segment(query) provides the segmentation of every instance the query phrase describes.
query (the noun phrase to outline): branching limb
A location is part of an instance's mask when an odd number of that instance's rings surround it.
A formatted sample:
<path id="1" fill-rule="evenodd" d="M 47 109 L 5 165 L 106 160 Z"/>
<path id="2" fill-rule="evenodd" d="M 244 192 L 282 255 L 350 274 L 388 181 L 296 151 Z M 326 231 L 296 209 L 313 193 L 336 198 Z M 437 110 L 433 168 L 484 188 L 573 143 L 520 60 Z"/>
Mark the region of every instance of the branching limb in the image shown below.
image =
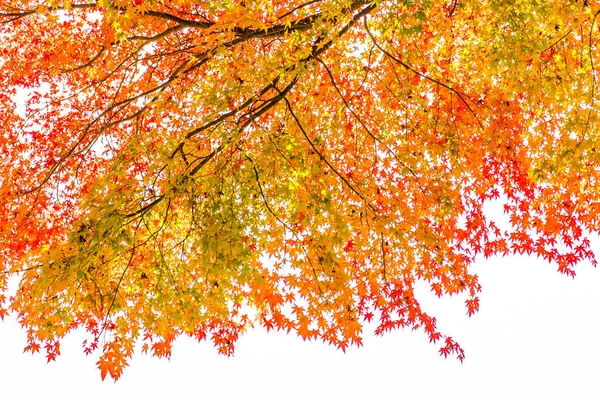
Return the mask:
<path id="1" fill-rule="evenodd" d="M 456 94 L 462 102 L 467 108 L 475 118 L 479 126 L 483 129 L 483 125 L 469 104 L 465 99 L 466 95 L 462 93 L 450 86 L 438 80 L 420 72 L 416 70 L 408 64 L 394 56 L 386 50 L 379 44 L 370 30 L 368 26 L 367 19 L 365 15 L 364 21 L 364 25 L 366 30 L 374 45 L 381 51 L 391 60 L 417 75 L 431 82 L 441 86 Z"/>

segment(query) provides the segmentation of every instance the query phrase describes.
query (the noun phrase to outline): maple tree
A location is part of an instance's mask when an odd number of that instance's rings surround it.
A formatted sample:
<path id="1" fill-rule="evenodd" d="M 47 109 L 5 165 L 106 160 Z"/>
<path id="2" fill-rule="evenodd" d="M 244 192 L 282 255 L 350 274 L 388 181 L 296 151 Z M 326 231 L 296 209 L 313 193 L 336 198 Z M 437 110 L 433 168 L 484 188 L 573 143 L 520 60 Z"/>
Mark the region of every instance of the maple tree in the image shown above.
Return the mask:
<path id="1" fill-rule="evenodd" d="M 231 355 L 237 338 L 252 324 L 295 332 L 305 339 L 320 339 L 342 349 L 361 344 L 362 325 L 374 320 L 377 334 L 403 327 L 423 330 L 431 342 L 441 343 L 440 354 L 465 358 L 462 348 L 449 336 L 438 331 L 435 318 L 422 310 L 413 290 L 423 280 L 437 296 L 464 294 L 468 315 L 478 311 L 480 284 L 469 268 L 477 256 L 532 253 L 555 264 L 560 272 L 574 277 L 574 266 L 585 258 L 596 264 L 587 235 L 598 232 L 600 149 L 596 98 L 600 3 L 596 1 L 450 0 L 446 1 L 288 0 L 230 0 L 224 1 L 118 0 L 80 1 L 0 0 L 0 196 L 0 317 L 12 310 L 27 333 L 27 351 L 45 350 L 49 361 L 60 355 L 60 340 L 75 328 L 88 331 L 84 352 L 98 352 L 101 375 L 118 379 L 136 349 L 169 358 L 173 341 L 181 334 L 212 341 L 220 353 Z M 511 226 L 501 227 L 483 213 L 484 203 L 501 200 Z M 8 295 L 8 278 L 19 278 L 16 293 Z"/>

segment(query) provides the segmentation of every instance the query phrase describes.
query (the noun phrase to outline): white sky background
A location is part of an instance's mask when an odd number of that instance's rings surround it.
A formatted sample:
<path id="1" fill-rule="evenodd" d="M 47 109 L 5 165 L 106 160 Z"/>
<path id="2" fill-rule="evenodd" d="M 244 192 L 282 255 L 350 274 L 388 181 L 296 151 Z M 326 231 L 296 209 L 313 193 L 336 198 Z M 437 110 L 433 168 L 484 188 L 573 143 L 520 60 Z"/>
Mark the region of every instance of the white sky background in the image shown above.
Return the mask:
<path id="1" fill-rule="evenodd" d="M 304 342 L 293 334 L 267 333 L 262 329 L 249 332 L 239 340 L 234 358 L 221 357 L 209 342 L 198 343 L 188 338 L 181 338 L 175 343 L 171 360 L 153 358 L 142 354 L 136 355 L 117 384 L 108 379 L 102 382 L 95 364 L 98 355 L 84 356 L 81 349 L 82 335 L 73 334 L 61 346 L 62 354 L 56 362 L 47 363 L 44 354 L 22 354 L 26 336 L 12 317 L 0 325 L 0 380 L 3 398 L 46 399 L 118 399 L 126 397 L 144 399 L 184 398 L 201 399 L 402 399 L 600 399 L 600 271 L 583 262 L 577 269 L 577 276 L 574 280 L 556 272 L 556 267 L 532 257 L 515 257 L 478 260 L 474 267 L 483 287 L 480 312 L 469 318 L 465 315 L 464 298 L 438 299 L 423 287 L 417 293 L 425 310 L 437 315 L 440 331 L 452 335 L 467 351 L 464 365 L 453 358 L 444 359 L 437 354 L 438 346 L 429 344 L 426 336 L 420 332 L 398 331 L 377 338 L 367 328 L 363 347 L 350 349 L 346 354 L 319 342 Z M 600 257 L 600 239 L 592 242 Z M 497 207 L 492 214 L 498 216 Z"/>

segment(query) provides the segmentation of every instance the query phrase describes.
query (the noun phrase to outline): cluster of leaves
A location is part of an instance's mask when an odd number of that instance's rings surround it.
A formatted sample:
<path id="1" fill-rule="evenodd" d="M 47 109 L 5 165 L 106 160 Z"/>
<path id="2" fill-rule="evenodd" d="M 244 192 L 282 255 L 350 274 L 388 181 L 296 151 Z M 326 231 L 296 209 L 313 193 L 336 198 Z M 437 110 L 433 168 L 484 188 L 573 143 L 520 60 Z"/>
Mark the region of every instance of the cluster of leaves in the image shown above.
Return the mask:
<path id="1" fill-rule="evenodd" d="M 225 1 L 117 0 L 80 1 L 0 0 L 0 199 L 0 317 L 13 310 L 28 333 L 27 351 L 46 350 L 49 361 L 60 353 L 60 340 L 74 328 L 88 331 L 84 352 L 100 351 L 100 374 L 118 379 L 137 345 L 159 357 L 170 357 L 172 342 L 181 334 L 212 341 L 220 353 L 231 355 L 237 338 L 252 324 L 294 332 L 306 339 L 321 339 L 339 348 L 361 344 L 362 326 L 373 319 L 378 334 L 400 327 L 420 329 L 434 342 L 441 342 L 440 354 L 465 358 L 461 346 L 437 330 L 435 318 L 422 310 L 413 292 L 417 281 L 426 281 L 437 296 L 465 294 L 468 315 L 478 311 L 480 284 L 468 268 L 478 255 L 535 254 L 557 265 L 560 272 L 574 276 L 574 266 L 584 258 L 596 263 L 586 234 L 597 231 L 600 206 L 595 61 L 598 57 L 600 3 L 596 1 L 452 0 L 448 1 L 334 0 L 229 0 Z M 482 213 L 485 202 L 501 198 L 511 227 L 502 229 Z M 17 291 L 9 298 L 6 285 L 11 275 L 20 278 Z"/>

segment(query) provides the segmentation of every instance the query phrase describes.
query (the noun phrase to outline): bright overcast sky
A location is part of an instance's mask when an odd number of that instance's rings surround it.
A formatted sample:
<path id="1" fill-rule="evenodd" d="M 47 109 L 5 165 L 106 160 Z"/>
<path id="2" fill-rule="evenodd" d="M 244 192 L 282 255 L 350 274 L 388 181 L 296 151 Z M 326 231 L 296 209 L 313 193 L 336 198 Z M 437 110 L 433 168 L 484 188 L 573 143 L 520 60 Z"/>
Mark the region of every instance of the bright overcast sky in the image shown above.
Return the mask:
<path id="1" fill-rule="evenodd" d="M 57 362 L 46 364 L 44 355 L 22 354 L 26 336 L 12 319 L 0 324 L 0 379 L 4 398 L 45 399 L 117 399 L 126 397 L 144 399 L 186 398 L 201 399 L 384 399 L 391 398 L 422 399 L 600 399 L 600 271 L 585 263 L 578 266 L 575 280 L 557 273 L 555 266 L 524 256 L 479 261 L 473 266 L 483 287 L 480 312 L 471 318 L 466 317 L 462 298 L 438 300 L 424 289 L 416 292 L 426 310 L 438 316 L 438 325 L 442 332 L 450 334 L 466 349 L 466 360 L 462 365 L 456 360 L 439 357 L 436 349 L 421 332 L 399 331 L 378 338 L 366 332 L 364 347 L 351 349 L 345 354 L 321 343 L 305 342 L 292 335 L 251 331 L 240 339 L 234 358 L 222 357 L 207 341 L 200 344 L 186 338 L 177 341 L 170 361 L 137 354 L 117 384 L 109 380 L 102 382 L 93 356 L 84 356 L 81 351 L 82 336 L 74 335 L 62 344 L 62 353 Z M 600 240 L 594 240 L 595 248 L 600 257 Z"/>

